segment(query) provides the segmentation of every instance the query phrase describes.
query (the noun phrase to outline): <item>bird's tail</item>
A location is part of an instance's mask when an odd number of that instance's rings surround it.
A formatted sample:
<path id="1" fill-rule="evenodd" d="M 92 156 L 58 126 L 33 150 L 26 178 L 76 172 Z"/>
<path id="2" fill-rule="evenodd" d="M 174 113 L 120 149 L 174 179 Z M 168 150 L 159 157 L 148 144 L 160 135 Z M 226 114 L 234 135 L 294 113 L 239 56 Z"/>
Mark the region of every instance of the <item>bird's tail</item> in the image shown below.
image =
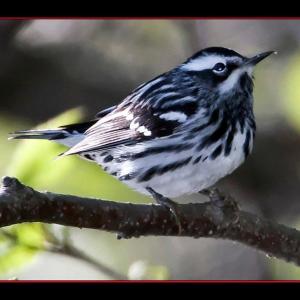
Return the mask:
<path id="1" fill-rule="evenodd" d="M 53 140 L 66 138 L 69 134 L 63 130 L 59 129 L 46 129 L 44 130 L 24 130 L 18 131 L 11 133 L 9 139 L 40 139 Z"/>
<path id="2" fill-rule="evenodd" d="M 84 132 L 96 122 L 94 119 L 93 121 L 62 126 L 56 129 L 32 130 L 24 130 L 18 131 L 11 133 L 9 139 L 37 139 L 50 140 L 69 147 L 72 147 L 82 140 L 84 137 Z"/>

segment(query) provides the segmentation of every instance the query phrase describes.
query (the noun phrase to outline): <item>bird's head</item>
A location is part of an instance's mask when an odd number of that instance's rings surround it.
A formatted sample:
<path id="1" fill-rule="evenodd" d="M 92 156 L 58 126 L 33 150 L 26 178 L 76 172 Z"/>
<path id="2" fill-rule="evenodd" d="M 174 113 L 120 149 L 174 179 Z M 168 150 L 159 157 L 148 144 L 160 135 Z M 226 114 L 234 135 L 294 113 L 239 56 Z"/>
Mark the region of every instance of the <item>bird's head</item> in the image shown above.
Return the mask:
<path id="1" fill-rule="evenodd" d="M 252 90 L 252 73 L 255 66 L 264 59 L 275 52 L 273 51 L 264 52 L 256 55 L 250 58 L 242 56 L 242 55 L 230 49 L 219 47 L 209 47 L 198 52 L 191 57 L 180 66 L 180 69 L 196 77 L 200 81 L 202 86 L 221 94 L 231 93 L 239 90 L 248 89 L 250 84 Z"/>

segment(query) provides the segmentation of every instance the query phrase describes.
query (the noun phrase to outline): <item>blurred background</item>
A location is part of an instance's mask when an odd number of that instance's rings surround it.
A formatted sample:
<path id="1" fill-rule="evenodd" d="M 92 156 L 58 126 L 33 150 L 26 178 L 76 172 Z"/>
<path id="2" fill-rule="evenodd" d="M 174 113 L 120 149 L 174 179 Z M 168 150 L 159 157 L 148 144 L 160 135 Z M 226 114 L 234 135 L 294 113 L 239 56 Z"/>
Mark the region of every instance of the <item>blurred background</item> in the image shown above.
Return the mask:
<path id="1" fill-rule="evenodd" d="M 300 21 L 294 20 L 50 20 L 16 21 L 0 20 L 0 175 L 16 176 L 25 183 L 37 189 L 120 201 L 147 202 L 151 200 L 130 190 L 103 172 L 99 167 L 75 157 L 54 160 L 65 149 L 46 141 L 7 141 L 7 134 L 17 129 L 58 126 L 91 118 L 100 110 L 117 103 L 138 85 L 184 61 L 187 57 L 204 47 L 221 46 L 231 48 L 246 56 L 269 50 L 277 50 L 278 54 L 260 64 L 255 71 L 255 111 L 258 129 L 254 153 L 233 175 L 222 180 L 218 185 L 223 190 L 235 197 L 243 209 L 300 229 Z M 148 237 L 126 240 L 117 240 L 114 234 L 93 230 L 66 228 L 35 223 L 7 227 L 0 231 L 0 279 L 109 279 L 117 277 L 99 267 L 99 263 L 129 279 L 300 279 L 300 268 L 280 261 L 243 245 L 234 242 L 205 238 Z M 49 250 L 48 244 L 51 239 L 60 242 L 67 241 L 83 255 L 78 258 Z M 200 196 L 193 196 L 183 201 L 204 201 Z"/>

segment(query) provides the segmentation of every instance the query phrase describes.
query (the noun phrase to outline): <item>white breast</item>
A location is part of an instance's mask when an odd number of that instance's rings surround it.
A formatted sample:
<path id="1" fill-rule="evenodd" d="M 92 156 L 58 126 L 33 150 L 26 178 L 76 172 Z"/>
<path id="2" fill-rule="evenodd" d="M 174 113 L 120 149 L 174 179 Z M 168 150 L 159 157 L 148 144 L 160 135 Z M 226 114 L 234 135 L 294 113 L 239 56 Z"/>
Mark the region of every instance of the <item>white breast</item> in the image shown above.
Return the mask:
<path id="1" fill-rule="evenodd" d="M 166 165 L 177 160 L 179 161 L 192 156 L 192 158 L 186 166 L 179 168 L 173 171 L 167 172 L 161 175 L 156 175 L 148 181 L 144 182 L 138 182 L 137 177 L 129 180 L 123 182 L 141 193 L 148 194 L 145 187 L 150 187 L 159 193 L 167 197 L 173 198 L 188 194 L 195 193 L 216 183 L 218 180 L 234 171 L 238 166 L 242 164 L 245 159 L 243 148 L 246 136 L 245 132 L 236 134 L 232 143 L 232 150 L 228 156 L 224 156 L 224 152 L 215 159 L 211 159 L 209 156 L 216 147 L 216 144 L 204 149 L 200 152 L 196 152 L 195 147 L 186 151 L 178 153 L 163 153 L 150 156 L 132 161 L 129 160 L 121 164 L 109 164 L 110 171 L 118 171 L 123 175 L 136 172 L 140 170 L 146 170 L 152 166 L 157 165 Z M 192 163 L 200 154 L 203 158 L 197 163 Z M 138 149 L 137 152 L 143 151 L 143 149 Z M 141 145 L 140 145 L 137 147 L 145 147 Z"/>

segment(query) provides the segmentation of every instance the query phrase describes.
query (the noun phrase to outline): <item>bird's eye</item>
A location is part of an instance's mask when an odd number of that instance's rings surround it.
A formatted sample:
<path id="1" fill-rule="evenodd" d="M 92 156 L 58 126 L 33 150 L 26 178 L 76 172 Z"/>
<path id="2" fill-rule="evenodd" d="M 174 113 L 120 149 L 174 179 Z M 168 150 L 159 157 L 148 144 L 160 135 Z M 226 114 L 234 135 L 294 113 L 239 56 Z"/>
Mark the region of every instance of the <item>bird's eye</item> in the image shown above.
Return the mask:
<path id="1" fill-rule="evenodd" d="M 224 71 L 226 67 L 225 64 L 221 63 L 217 63 L 213 68 L 213 71 L 217 73 L 220 73 Z"/>

